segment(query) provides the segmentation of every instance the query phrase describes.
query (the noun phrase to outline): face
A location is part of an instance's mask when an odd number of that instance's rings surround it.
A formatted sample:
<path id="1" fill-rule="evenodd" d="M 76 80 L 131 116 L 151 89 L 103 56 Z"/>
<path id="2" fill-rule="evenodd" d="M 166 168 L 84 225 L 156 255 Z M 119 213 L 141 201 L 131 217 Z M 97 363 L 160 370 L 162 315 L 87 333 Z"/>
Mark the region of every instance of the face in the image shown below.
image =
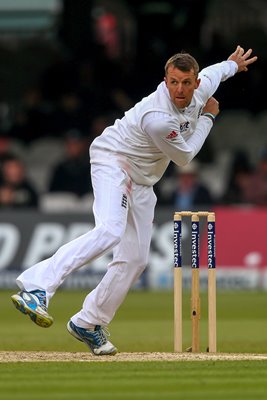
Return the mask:
<path id="1" fill-rule="evenodd" d="M 190 72 L 184 72 L 172 66 L 169 66 L 166 76 L 164 79 L 170 95 L 171 100 L 175 104 L 178 109 L 182 109 L 189 106 L 193 96 L 195 88 L 196 90 L 200 83 L 200 79 L 197 78 L 192 69 Z"/>
<path id="2" fill-rule="evenodd" d="M 9 160 L 5 162 L 4 161 L 3 170 L 3 174 L 4 180 L 8 183 L 13 184 L 17 184 L 24 180 L 25 172 L 24 167 L 19 160 Z"/>
<path id="3" fill-rule="evenodd" d="M 66 141 L 66 149 L 67 153 L 70 158 L 77 158 L 84 154 L 85 146 L 85 141 L 78 139 L 73 138 L 72 140 L 71 138 Z"/>
<path id="4" fill-rule="evenodd" d="M 181 189 L 182 190 L 187 191 L 191 190 L 194 186 L 196 181 L 196 175 L 193 173 L 183 173 L 179 175 L 178 182 Z"/>

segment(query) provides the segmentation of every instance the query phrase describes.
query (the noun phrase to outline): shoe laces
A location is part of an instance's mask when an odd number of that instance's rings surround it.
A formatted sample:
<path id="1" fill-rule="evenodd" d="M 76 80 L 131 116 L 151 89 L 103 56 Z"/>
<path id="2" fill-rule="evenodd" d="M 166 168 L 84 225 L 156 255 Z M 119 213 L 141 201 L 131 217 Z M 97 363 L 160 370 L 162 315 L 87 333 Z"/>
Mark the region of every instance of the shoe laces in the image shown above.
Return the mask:
<path id="1" fill-rule="evenodd" d="M 107 343 L 107 338 L 111 335 L 106 327 L 99 326 L 101 325 L 96 325 L 95 328 L 94 332 L 93 330 L 94 337 L 97 342 L 99 346 L 103 345 Z"/>
<path id="2" fill-rule="evenodd" d="M 35 290 L 37 291 L 32 291 L 31 293 L 38 297 L 40 304 L 41 307 L 46 311 L 47 311 L 46 300 L 46 295 L 45 291 Z"/>

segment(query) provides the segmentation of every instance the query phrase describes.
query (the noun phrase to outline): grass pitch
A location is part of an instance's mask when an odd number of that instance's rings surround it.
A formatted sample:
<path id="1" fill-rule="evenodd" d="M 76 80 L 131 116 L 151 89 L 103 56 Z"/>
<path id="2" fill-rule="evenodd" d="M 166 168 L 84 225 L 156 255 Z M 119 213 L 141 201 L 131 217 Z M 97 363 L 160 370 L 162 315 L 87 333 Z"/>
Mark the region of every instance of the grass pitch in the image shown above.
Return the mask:
<path id="1" fill-rule="evenodd" d="M 210 361 L 198 361 L 98 362 L 24 362 L 0 363 L 0 393 L 3 400 L 45 399 L 49 397 L 54 400 L 74 398 L 79 399 L 167 399 L 251 399 L 267 399 L 267 360 L 239 361 L 208 360 Z M 11 291 L 0 292 L 1 315 L 0 338 L 0 351 L 19 352 L 23 351 L 70 352 L 86 352 L 87 348 L 69 335 L 65 327 L 69 317 L 80 309 L 85 292 L 58 291 L 52 300 L 49 309 L 55 320 L 54 325 L 48 329 L 40 328 L 33 324 L 28 317 L 21 314 L 15 309 L 10 300 Z M 110 325 L 111 339 L 121 352 L 173 352 L 173 293 L 167 292 L 131 292 Z M 217 310 L 218 351 L 225 353 L 267 353 L 267 320 L 266 315 L 267 297 L 265 292 L 218 292 Z M 183 311 L 184 317 L 183 331 L 185 348 L 190 346 L 191 331 L 190 312 L 190 293 L 184 293 Z M 201 350 L 205 351 L 207 344 L 207 300 L 206 293 L 201 294 Z"/>
<path id="2" fill-rule="evenodd" d="M 186 399 L 225 400 L 243 400 L 266 399 L 267 387 L 267 370 L 266 365 L 263 361 L 243 362 L 230 362 L 220 361 L 215 363 L 205 362 L 181 362 L 175 363 L 171 362 L 125 363 L 74 363 L 67 364 L 55 363 L 33 363 L 0 365 L 1 397 L 6 400 L 19 399 L 23 400 L 38 399 L 44 400 L 48 398 L 55 400 L 62 399 L 93 399 L 97 400 L 108 399 L 139 400 Z"/>

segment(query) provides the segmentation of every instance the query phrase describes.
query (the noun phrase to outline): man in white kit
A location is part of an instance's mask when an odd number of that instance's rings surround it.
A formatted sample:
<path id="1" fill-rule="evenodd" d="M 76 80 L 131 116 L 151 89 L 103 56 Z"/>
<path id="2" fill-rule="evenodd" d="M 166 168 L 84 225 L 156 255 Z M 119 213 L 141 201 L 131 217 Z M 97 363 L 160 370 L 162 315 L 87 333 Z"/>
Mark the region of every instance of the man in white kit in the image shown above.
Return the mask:
<path id="1" fill-rule="evenodd" d="M 48 313 L 47 308 L 50 300 L 64 280 L 69 274 L 113 249 L 113 260 L 108 266 L 106 274 L 96 288 L 86 296 L 81 310 L 71 318 L 67 325 L 69 333 L 86 344 L 95 355 L 114 355 L 118 350 L 108 339 L 107 327 L 133 284 L 144 270 L 148 262 L 156 197 L 153 191 L 153 186 L 162 176 L 171 160 L 179 166 L 187 165 L 196 155 L 203 145 L 212 127 L 219 110 L 219 103 L 212 97 L 221 82 L 233 76 L 238 72 L 247 71 L 249 65 L 255 62 L 258 57 L 251 57 L 252 50 L 245 51 L 238 45 L 236 50 L 223 62 L 208 67 L 199 72 L 198 62 L 188 53 L 178 53 L 168 60 L 165 66 L 165 78 L 158 86 L 155 92 L 144 98 L 125 114 L 123 118 L 115 121 L 114 125 L 106 128 L 102 134 L 94 140 L 90 148 L 91 175 L 95 199 L 93 209 L 95 220 L 95 226 L 92 230 L 59 248 L 53 256 L 36 264 L 22 273 L 16 281 L 21 291 L 11 297 L 17 309 L 30 317 L 33 322 L 42 327 L 50 327 L 54 320 Z"/>

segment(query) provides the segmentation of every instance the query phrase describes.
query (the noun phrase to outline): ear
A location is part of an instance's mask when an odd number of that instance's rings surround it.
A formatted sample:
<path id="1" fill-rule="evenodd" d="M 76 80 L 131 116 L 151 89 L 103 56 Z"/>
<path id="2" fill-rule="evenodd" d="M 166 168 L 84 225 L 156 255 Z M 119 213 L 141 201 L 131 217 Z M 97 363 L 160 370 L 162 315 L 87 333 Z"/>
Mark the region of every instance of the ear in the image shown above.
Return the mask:
<path id="1" fill-rule="evenodd" d="M 198 79 L 196 79 L 195 85 L 195 89 L 197 89 L 199 87 L 201 80 L 199 77 Z"/>

